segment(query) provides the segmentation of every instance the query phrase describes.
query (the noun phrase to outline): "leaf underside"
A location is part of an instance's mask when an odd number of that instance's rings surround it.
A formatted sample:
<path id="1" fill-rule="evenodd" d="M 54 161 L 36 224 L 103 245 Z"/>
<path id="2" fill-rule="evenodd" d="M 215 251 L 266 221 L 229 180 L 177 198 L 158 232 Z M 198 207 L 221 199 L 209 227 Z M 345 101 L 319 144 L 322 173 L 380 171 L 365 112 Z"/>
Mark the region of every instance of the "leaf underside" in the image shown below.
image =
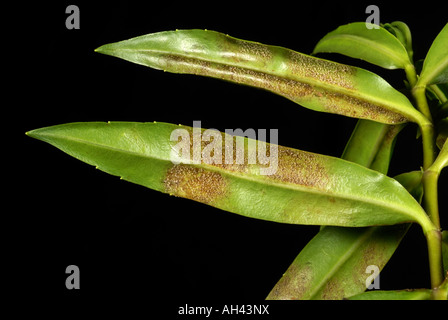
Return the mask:
<path id="1" fill-rule="evenodd" d="M 325 227 L 306 245 L 268 296 L 268 300 L 307 300 L 311 299 L 326 300 L 340 300 L 366 291 L 366 280 L 371 274 L 366 272 L 368 266 L 372 265 L 382 268 L 390 258 L 410 225 L 398 225 L 396 226 L 361 228 L 355 228 Z"/>
<path id="2" fill-rule="evenodd" d="M 424 299 L 429 297 L 430 290 L 375 292 L 360 293 L 365 290 L 366 267 L 370 265 L 385 266 L 409 227 L 408 221 L 427 225 L 426 215 L 419 205 L 398 182 L 380 173 L 386 173 L 393 144 L 392 138 L 400 131 L 401 126 L 386 126 L 411 121 L 421 123 L 421 115 L 415 110 L 407 99 L 378 76 L 364 70 L 301 54 L 287 49 L 236 39 L 213 31 L 184 30 L 152 34 L 100 47 L 96 51 L 154 68 L 177 73 L 188 73 L 218 78 L 269 90 L 310 109 L 380 122 L 384 124 L 361 120 L 359 126 L 364 130 L 377 132 L 366 137 L 373 139 L 376 151 L 349 149 L 346 158 L 378 171 L 369 170 L 350 162 L 280 146 L 267 149 L 278 154 L 275 173 L 265 175 L 260 173 L 268 166 L 245 162 L 236 164 L 225 162 L 224 156 L 216 163 L 195 162 L 190 158 L 183 158 L 180 164 L 172 163 L 172 152 L 178 142 L 169 138 L 175 129 L 182 129 L 193 135 L 193 139 L 188 141 L 188 147 L 192 154 L 196 151 L 194 144 L 195 129 L 163 123 L 74 123 L 35 130 L 26 134 L 52 144 L 71 155 L 104 171 L 130 181 L 165 193 L 190 199 L 245 216 L 283 223 L 326 225 L 304 249 L 269 295 L 267 299 L 338 299 L 350 297 L 354 299 Z M 448 41 L 439 35 L 428 54 L 420 80 L 421 84 L 446 82 L 446 56 L 436 66 L 434 62 Z M 378 46 L 372 50 L 382 50 L 387 59 L 377 58 L 374 63 L 389 68 L 402 68 L 409 62 L 406 49 L 384 34 L 382 30 Z M 214 146 L 218 135 L 213 135 L 214 141 L 202 141 L 198 152 L 226 153 L 228 146 Z M 237 150 L 237 139 L 231 137 L 234 154 L 255 152 L 261 145 L 244 138 L 244 151 Z M 319 50 L 325 51 L 324 45 L 337 46 L 338 42 L 328 37 Z M 332 34 L 342 42 L 350 38 L 336 33 Z M 416 172 L 404 177 L 405 181 L 415 180 Z M 223 142 L 228 140 L 227 134 L 218 133 Z M 356 137 L 352 136 L 352 145 L 356 145 Z M 354 156 L 361 150 L 361 158 Z"/>
<path id="3" fill-rule="evenodd" d="M 291 100 L 307 108 L 318 111 L 339 114 L 351 117 L 367 119 L 390 124 L 403 123 L 409 121 L 419 122 L 424 121 L 406 97 L 392 87 L 383 79 L 369 71 L 302 54 L 285 48 L 237 39 L 217 32 L 205 30 L 178 30 L 150 34 L 115 43 L 104 45 L 95 51 L 149 67 L 175 73 L 185 73 L 213 77 L 268 90 Z"/>
<path id="4" fill-rule="evenodd" d="M 137 123 L 113 122 L 109 123 L 73 123 L 34 130 L 27 134 L 47 142 L 75 157 L 113 175 L 119 176 L 126 180 L 163 192 L 201 202 L 224 210 L 254 218 L 284 223 L 312 225 L 364 226 L 397 224 L 413 221 L 424 222 L 426 215 L 420 206 L 398 182 L 382 174 L 344 160 L 274 145 L 267 144 L 267 149 L 279 159 L 269 164 L 243 162 L 237 165 L 232 157 L 230 163 L 226 164 L 224 140 L 231 139 L 230 147 L 235 149 L 234 155 L 242 151 L 246 156 L 262 146 L 254 144 L 255 140 L 245 139 L 244 152 L 237 148 L 236 137 L 218 133 L 214 145 L 201 141 L 202 155 L 207 150 L 216 154 L 221 153 L 220 163 L 195 163 L 189 158 L 178 164 L 172 164 L 172 150 L 181 142 L 171 141 L 171 133 L 178 128 L 194 135 L 200 129 L 163 123 Z M 270 176 L 259 174 L 269 166 L 277 168 Z M 194 148 L 194 141 L 189 134 L 188 148 Z"/>
<path id="5" fill-rule="evenodd" d="M 304 248 L 268 295 L 267 299 L 324 299 L 339 300 L 364 292 L 366 288 L 366 281 L 370 274 L 366 272 L 366 268 L 371 265 L 375 266 L 381 271 L 395 251 L 408 229 L 409 225 L 389 227 L 374 227 L 353 229 L 328 226 L 323 228 Z M 359 120 L 344 151 L 343 158 L 374 169 L 386 174 L 388 169 L 395 138 L 400 130 L 400 126 L 392 126 L 364 120 Z"/>

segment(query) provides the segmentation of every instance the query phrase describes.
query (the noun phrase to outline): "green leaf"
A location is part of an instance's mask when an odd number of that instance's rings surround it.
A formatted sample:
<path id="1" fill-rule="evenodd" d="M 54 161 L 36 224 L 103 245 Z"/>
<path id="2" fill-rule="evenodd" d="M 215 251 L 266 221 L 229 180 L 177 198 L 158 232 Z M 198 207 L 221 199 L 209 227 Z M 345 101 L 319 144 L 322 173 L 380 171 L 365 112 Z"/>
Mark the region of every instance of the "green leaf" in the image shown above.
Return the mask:
<path id="1" fill-rule="evenodd" d="M 396 138 L 399 132 L 403 129 L 405 125 L 390 125 L 381 145 L 375 157 L 375 158 L 370 167 L 372 169 L 380 172 L 387 173 L 395 144 L 396 142 Z"/>
<path id="2" fill-rule="evenodd" d="M 102 46 L 95 51 L 120 58 L 142 65 L 175 73 L 183 73 L 207 76 L 265 89 L 287 98 L 307 108 L 318 111 L 339 114 L 351 117 L 367 119 L 390 124 L 402 123 L 412 121 L 422 124 L 428 122 L 412 105 L 405 96 L 393 88 L 382 78 L 366 70 L 313 57 L 280 47 L 264 45 L 259 43 L 241 40 L 214 31 L 198 30 L 179 30 L 154 33 L 119 42 Z"/>
<path id="3" fill-rule="evenodd" d="M 401 30 L 389 23 L 384 23 L 386 24 L 382 24 L 381 26 L 393 35 L 401 42 L 404 47 L 406 47 L 406 43 L 407 41 L 405 36 L 402 32 Z"/>
<path id="4" fill-rule="evenodd" d="M 438 101 L 440 105 L 440 108 L 443 109 L 443 107 L 447 105 L 448 99 L 448 83 L 438 83 L 440 84 L 435 84 L 431 85 L 428 87 L 428 91 L 432 93 Z M 443 115 L 442 113 L 442 117 L 444 116 L 448 116 L 448 111 L 447 114 Z M 448 109 L 448 106 L 444 108 Z M 444 110 L 439 110 L 442 111 Z"/>
<path id="5" fill-rule="evenodd" d="M 437 126 L 438 135 L 436 141 L 436 143 L 440 150 L 441 149 L 442 149 L 444 144 L 447 140 L 448 136 L 448 117 L 446 117 L 439 122 Z"/>
<path id="6" fill-rule="evenodd" d="M 430 169 L 440 173 L 442 170 L 444 168 L 448 166 L 448 139 L 445 139 L 445 141 L 443 145 L 439 154 L 436 159 L 432 165 L 428 170 Z"/>
<path id="7" fill-rule="evenodd" d="M 400 41 L 383 27 L 368 29 L 365 22 L 357 22 L 341 26 L 326 35 L 319 41 L 314 50 L 313 54 L 324 52 L 331 52 L 343 54 L 354 58 L 358 58 L 388 69 L 403 69 L 412 64 L 410 60 L 406 49 Z"/>
<path id="8" fill-rule="evenodd" d="M 420 223 L 425 231 L 434 228 L 421 207 L 398 182 L 380 173 L 340 159 L 269 144 L 271 162 L 258 155 L 258 161 L 253 161 L 255 151 L 267 146 L 262 142 L 256 145 L 254 140 L 246 140 L 245 150 L 241 150 L 234 141 L 234 137 L 211 130 L 207 131 L 208 136 L 214 132 L 213 143 L 206 143 L 207 139 L 197 140 L 202 136 L 199 129 L 163 123 L 94 122 L 90 123 L 75 123 L 43 128 L 28 132 L 30 136 L 46 141 L 67 153 L 108 173 L 119 176 L 126 180 L 163 192 L 201 202 L 228 211 L 254 218 L 284 223 L 312 225 L 363 226 L 396 224 L 414 221 Z M 247 154 L 246 162 L 236 163 L 232 156 L 223 158 L 230 150 L 235 149 L 234 155 Z M 202 161 L 185 156 L 192 147 L 193 155 L 203 155 Z M 181 142 L 171 140 L 173 134 L 180 132 Z M 179 164 L 172 164 L 175 159 Z M 210 161 L 212 153 L 214 158 Z"/>
<path id="9" fill-rule="evenodd" d="M 366 120 L 359 120 L 345 149 L 342 157 L 347 160 L 351 161 L 380 172 L 387 175 L 387 173 L 396 137 L 403 127 L 403 125 L 388 125 Z"/>
<path id="10" fill-rule="evenodd" d="M 421 171 L 412 171 L 410 172 L 404 173 L 399 175 L 395 177 L 395 181 L 396 180 L 401 183 L 416 200 L 420 203 L 421 203 L 423 196 L 423 183 L 422 185 L 423 172 Z"/>
<path id="11" fill-rule="evenodd" d="M 431 300 L 431 289 L 414 289 L 412 290 L 407 290 L 385 291 L 376 290 L 374 291 L 370 291 L 357 295 L 350 297 L 349 300 Z"/>
<path id="12" fill-rule="evenodd" d="M 378 152 L 389 129 L 389 125 L 384 124 L 367 120 L 358 120 L 356 125 L 343 153 L 342 158 L 359 164 L 369 168 L 372 164 Z M 388 171 L 383 171 L 385 175 Z"/>
<path id="13" fill-rule="evenodd" d="M 417 83 L 417 86 L 426 86 L 431 84 L 444 83 L 448 83 L 448 25 L 447 23 L 434 41 L 428 52 L 423 65 L 423 68 Z"/>
<path id="14" fill-rule="evenodd" d="M 311 299 L 324 300 L 340 300 L 362 292 L 366 290 L 366 279 L 372 275 L 367 268 L 370 264 L 382 268 L 390 258 L 410 225 L 399 225 L 397 226 L 361 228 L 347 228 L 325 227 L 308 243 L 296 258 L 280 280 L 266 298 L 272 300 L 307 300 Z"/>
<path id="15" fill-rule="evenodd" d="M 408 53 L 409 59 L 412 63 L 413 59 L 412 36 L 409 28 L 406 23 L 399 21 L 395 21 L 391 23 L 386 23 L 383 27 L 396 36 L 399 41 L 400 39 L 400 41 L 406 49 Z"/>
<path id="16" fill-rule="evenodd" d="M 444 168 L 448 166 L 448 139 L 446 139 L 437 157 L 433 163 L 427 170 L 427 171 L 431 171 L 437 174 L 437 176 L 441 174 L 440 173 Z"/>
<path id="17" fill-rule="evenodd" d="M 392 227 L 377 227 L 350 229 L 341 227 L 325 227 L 309 242 L 287 270 L 269 294 L 268 299 L 343 299 L 352 295 L 358 294 L 366 290 L 366 281 L 370 274 L 365 272 L 368 265 L 375 265 L 381 271 L 393 254 L 407 231 L 410 225 Z M 388 168 L 393 148 L 393 141 L 400 130 L 394 126 L 387 125 L 365 120 L 359 120 L 344 151 L 343 158 L 366 166 L 371 166 L 385 174 Z"/>

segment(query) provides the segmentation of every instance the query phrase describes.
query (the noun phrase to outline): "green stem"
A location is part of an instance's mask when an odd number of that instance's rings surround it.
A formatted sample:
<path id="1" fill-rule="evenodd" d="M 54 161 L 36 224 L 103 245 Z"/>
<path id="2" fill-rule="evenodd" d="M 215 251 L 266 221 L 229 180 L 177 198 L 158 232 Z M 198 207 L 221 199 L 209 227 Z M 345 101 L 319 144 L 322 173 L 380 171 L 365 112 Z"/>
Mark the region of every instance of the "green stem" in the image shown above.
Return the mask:
<path id="1" fill-rule="evenodd" d="M 435 159 L 436 153 L 437 148 L 435 142 L 435 136 L 434 129 L 432 121 L 432 117 L 427 101 L 425 92 L 426 88 L 425 86 L 415 86 L 412 90 L 417 106 L 420 112 L 424 115 L 425 121 L 419 122 L 420 127 L 422 135 L 423 149 L 423 167 L 426 171 L 433 163 Z"/>
<path id="2" fill-rule="evenodd" d="M 442 284 L 443 280 L 442 261 L 441 233 L 438 229 L 433 229 L 426 233 L 427 242 L 428 250 L 429 263 L 431 283 L 431 288 L 434 289 L 438 287 Z"/>
<path id="3" fill-rule="evenodd" d="M 431 85 L 430 88 L 438 98 L 441 102 L 446 102 L 448 99 L 445 93 L 436 85 Z"/>
<path id="4" fill-rule="evenodd" d="M 448 164 L 448 141 L 446 141 L 442 149 L 434 163 L 424 172 L 423 181 L 425 196 L 425 207 L 434 226 L 433 229 L 429 223 L 423 224 L 424 231 L 427 238 L 428 250 L 431 276 L 432 296 L 433 299 L 448 299 L 447 295 L 448 289 L 448 279 L 443 282 L 442 254 L 441 250 L 442 244 L 442 236 L 440 230 L 440 225 L 438 209 L 438 197 L 437 184 L 440 173 Z M 424 230 L 430 230 L 427 232 Z"/>
<path id="5" fill-rule="evenodd" d="M 437 147 L 436 148 L 435 139 L 434 128 L 432 124 L 433 123 L 427 123 L 420 125 L 421 135 L 422 133 L 423 153 L 423 169 L 425 170 L 429 168 L 433 163 L 435 159 Z"/>
<path id="6" fill-rule="evenodd" d="M 426 211 L 433 225 L 433 228 L 424 228 L 425 235 L 427 239 L 428 252 L 430 272 L 431 284 L 432 289 L 435 289 L 443 283 L 442 251 L 439 212 L 438 211 L 438 193 L 437 186 L 440 170 L 433 167 L 432 166 L 436 158 L 436 149 L 434 128 L 432 122 L 432 117 L 426 97 L 426 86 L 421 86 L 415 85 L 412 90 L 419 111 L 426 117 L 428 121 L 420 124 L 423 146 L 423 167 L 425 171 L 423 176 L 424 202 Z M 434 299 L 440 298 L 439 295 L 433 294 Z M 438 292 L 436 289 L 432 292 Z"/>
<path id="7" fill-rule="evenodd" d="M 424 172 L 423 179 L 423 185 L 425 194 L 424 199 L 425 208 L 432 222 L 437 229 L 440 229 L 440 222 L 438 206 L 438 182 L 439 172 L 434 171 L 429 168 Z"/>
<path id="8" fill-rule="evenodd" d="M 417 104 L 417 107 L 422 114 L 430 121 L 432 122 L 432 117 L 426 97 L 426 87 L 424 86 L 417 86 L 413 87 L 412 92 Z"/>
<path id="9" fill-rule="evenodd" d="M 412 89 L 416 84 L 417 82 L 417 77 L 414 65 L 413 64 L 409 64 L 405 66 L 405 71 L 407 79 Z"/>

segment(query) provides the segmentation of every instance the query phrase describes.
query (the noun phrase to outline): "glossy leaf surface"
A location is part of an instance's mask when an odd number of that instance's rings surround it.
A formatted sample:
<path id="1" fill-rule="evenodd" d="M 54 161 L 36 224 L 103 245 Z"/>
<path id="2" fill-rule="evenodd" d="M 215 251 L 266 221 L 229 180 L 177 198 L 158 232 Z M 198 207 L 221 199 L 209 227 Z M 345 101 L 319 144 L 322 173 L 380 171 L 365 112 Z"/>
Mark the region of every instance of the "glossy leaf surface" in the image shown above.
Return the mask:
<path id="1" fill-rule="evenodd" d="M 343 299 L 349 296 L 361 293 L 366 290 L 366 281 L 370 274 L 365 271 L 369 265 L 375 265 L 381 270 L 392 256 L 410 225 L 392 227 L 377 227 L 350 229 L 341 227 L 324 227 L 307 245 L 286 271 L 270 293 L 267 299 Z M 396 127 L 366 120 L 359 120 L 344 151 L 343 158 L 367 167 L 371 167 L 385 174 L 388 168 L 393 148 L 392 142 L 399 131 Z"/>
<path id="2" fill-rule="evenodd" d="M 392 153 L 396 137 L 403 127 L 402 125 L 387 125 L 367 120 L 359 120 L 348 142 L 343 154 L 342 158 L 354 162 L 382 173 L 387 174 Z"/>
<path id="3" fill-rule="evenodd" d="M 189 158 L 178 164 L 173 164 L 172 159 L 183 159 L 179 154 L 173 158 L 173 153 L 180 142 L 171 140 L 171 134 L 177 129 L 196 135 L 193 128 L 163 123 L 137 123 L 119 122 L 107 123 L 95 122 L 91 123 L 75 123 L 43 128 L 28 132 L 30 136 L 46 141 L 67 153 L 108 173 L 119 176 L 126 180 L 163 192 L 201 202 L 224 210 L 254 218 L 285 223 L 317 225 L 358 226 L 387 225 L 414 221 L 420 223 L 427 231 L 432 225 L 422 208 L 398 182 L 382 174 L 344 160 L 274 145 L 268 146 L 271 154 L 277 153 L 276 170 L 268 175 L 259 174 L 266 166 L 258 163 L 253 164 L 246 162 L 239 164 L 219 158 L 213 163 L 195 162 Z M 226 146 L 217 143 L 220 136 L 224 142 L 230 138 L 217 133 L 211 150 L 211 143 L 199 142 L 203 153 L 226 154 Z M 261 148 L 248 141 L 244 151 L 235 150 L 235 153 L 252 154 L 253 148 Z M 197 146 L 189 135 L 187 146 L 196 150 Z M 235 143 L 231 142 L 229 148 L 234 148 Z"/>
<path id="4" fill-rule="evenodd" d="M 391 23 L 386 23 L 383 27 L 393 34 L 403 45 L 406 49 L 408 53 L 409 58 L 412 63 L 413 59 L 413 56 L 412 37 L 410 29 L 407 24 L 401 21 L 395 21 Z"/>
<path id="5" fill-rule="evenodd" d="M 428 90 L 433 93 L 436 98 L 439 102 L 440 104 L 440 108 L 438 112 L 438 116 L 443 117 L 441 118 L 448 116 L 448 83 L 439 83 L 437 84 L 429 85 Z"/>
<path id="6" fill-rule="evenodd" d="M 403 69 L 411 63 L 406 49 L 400 41 L 383 27 L 368 29 L 365 22 L 357 22 L 341 26 L 329 33 L 320 40 L 316 46 L 313 53 L 328 52 L 340 53 L 354 58 L 358 58 L 388 69 L 395 69 L 399 68 Z"/>
<path id="7" fill-rule="evenodd" d="M 404 224 L 395 226 L 362 228 L 347 228 L 325 227 L 306 245 L 268 296 L 267 299 L 284 300 L 309 299 L 338 300 L 350 297 L 366 290 L 366 280 L 372 274 L 366 269 L 370 265 L 375 265 L 382 268 L 393 254 L 409 226 Z"/>
<path id="8" fill-rule="evenodd" d="M 445 141 L 440 151 L 440 152 L 434 162 L 428 170 L 434 172 L 438 175 L 440 175 L 440 173 L 444 168 L 448 166 L 448 140 L 445 140 Z"/>
<path id="9" fill-rule="evenodd" d="M 417 85 L 422 86 L 433 84 L 442 83 L 448 83 L 448 25 L 447 23 L 434 41 L 431 47 L 428 52 L 424 62 L 422 71 L 419 78 Z"/>
<path id="10" fill-rule="evenodd" d="M 280 47 L 267 45 L 238 39 L 213 31 L 199 30 L 181 30 L 155 33 L 142 36 L 123 41 L 102 46 L 95 51 L 121 58 L 135 63 L 170 72 L 193 74 L 212 77 L 265 89 L 287 98 L 309 109 L 392 124 L 413 121 L 421 124 L 425 122 L 420 113 L 415 110 L 409 100 L 380 77 L 366 70 L 313 57 Z"/>
<path id="11" fill-rule="evenodd" d="M 421 203 L 423 196 L 423 186 L 422 182 L 423 176 L 423 172 L 421 171 L 413 171 L 405 173 L 399 175 L 395 177 L 394 178 L 403 185 L 414 198 Z"/>

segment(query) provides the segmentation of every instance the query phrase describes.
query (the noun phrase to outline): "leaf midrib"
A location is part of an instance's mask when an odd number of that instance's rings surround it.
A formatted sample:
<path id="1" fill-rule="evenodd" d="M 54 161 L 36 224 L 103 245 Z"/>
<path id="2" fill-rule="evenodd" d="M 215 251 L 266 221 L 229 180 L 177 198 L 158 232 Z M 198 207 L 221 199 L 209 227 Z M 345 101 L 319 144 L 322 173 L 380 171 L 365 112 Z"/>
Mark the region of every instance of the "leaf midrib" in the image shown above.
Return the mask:
<path id="1" fill-rule="evenodd" d="M 312 78 L 303 77 L 297 74 L 291 74 L 291 76 L 287 73 L 282 72 L 281 75 L 257 68 L 250 68 L 237 63 L 227 62 L 223 63 L 219 62 L 214 59 L 206 59 L 202 57 L 197 57 L 179 53 L 179 52 L 174 53 L 163 50 L 151 49 L 119 48 L 117 49 L 107 49 L 108 52 L 118 51 L 149 52 L 162 55 L 169 55 L 187 58 L 193 60 L 209 62 L 218 65 L 226 65 L 239 68 L 241 69 L 254 71 L 263 74 L 267 74 L 279 78 L 291 80 L 321 88 L 327 91 L 334 92 L 353 97 L 361 100 L 365 100 L 384 108 L 389 108 L 389 112 L 394 112 L 398 114 L 404 114 L 411 119 L 416 118 L 412 115 L 399 108 L 394 107 L 395 104 L 389 103 L 376 96 L 364 93 L 358 90 L 354 90 L 320 81 Z M 139 64 L 146 66 L 145 64 L 139 62 Z M 288 51 L 289 49 L 281 48 Z"/>
<path id="2" fill-rule="evenodd" d="M 220 173 L 225 175 L 232 176 L 238 179 L 246 180 L 286 189 L 293 190 L 322 195 L 322 193 L 327 193 L 332 197 L 365 203 L 395 211 L 413 220 L 411 220 L 402 222 L 413 222 L 417 221 L 416 217 L 409 215 L 409 209 L 401 206 L 398 206 L 394 203 L 388 203 L 369 198 L 361 198 L 358 196 L 351 196 L 350 194 L 332 193 L 331 191 L 314 188 L 286 182 L 281 182 L 271 179 L 260 180 L 258 176 L 238 173 L 228 170 L 224 170 L 217 167 L 205 164 L 189 164 L 189 165 Z M 114 151 L 118 153 L 123 153 L 138 157 L 157 160 L 165 162 L 170 162 L 170 160 L 152 155 L 135 152 L 110 146 L 71 136 L 63 136 L 47 133 L 46 136 L 51 136 L 75 142 L 75 143 L 91 145 L 101 149 L 106 149 Z"/>
<path id="3" fill-rule="evenodd" d="M 437 65 L 437 67 L 432 70 L 432 72 L 424 74 L 422 74 L 421 78 L 424 85 L 426 85 L 439 75 L 441 74 L 444 69 L 448 68 L 448 55 L 443 61 L 443 62 Z"/>
<path id="4" fill-rule="evenodd" d="M 392 58 L 393 58 L 394 62 L 402 67 L 403 69 L 407 63 L 411 63 L 409 61 L 403 60 L 401 56 L 397 55 L 394 51 L 385 46 L 374 41 L 366 38 L 355 35 L 347 34 L 339 34 L 337 35 L 329 35 L 328 38 L 334 38 L 332 39 L 338 38 L 347 39 L 350 41 L 354 41 L 362 43 L 366 45 L 370 48 L 386 55 Z M 404 47 L 402 49 L 406 50 Z"/>
<path id="5" fill-rule="evenodd" d="M 317 285 L 311 292 L 308 299 L 310 300 L 314 298 L 321 290 L 328 282 L 340 269 L 351 257 L 354 252 L 363 244 L 368 240 L 371 235 L 376 231 L 377 227 L 369 227 L 366 231 L 361 238 L 354 242 L 346 252 L 338 259 L 337 263 L 333 265 L 333 266 L 327 274 Z"/>

